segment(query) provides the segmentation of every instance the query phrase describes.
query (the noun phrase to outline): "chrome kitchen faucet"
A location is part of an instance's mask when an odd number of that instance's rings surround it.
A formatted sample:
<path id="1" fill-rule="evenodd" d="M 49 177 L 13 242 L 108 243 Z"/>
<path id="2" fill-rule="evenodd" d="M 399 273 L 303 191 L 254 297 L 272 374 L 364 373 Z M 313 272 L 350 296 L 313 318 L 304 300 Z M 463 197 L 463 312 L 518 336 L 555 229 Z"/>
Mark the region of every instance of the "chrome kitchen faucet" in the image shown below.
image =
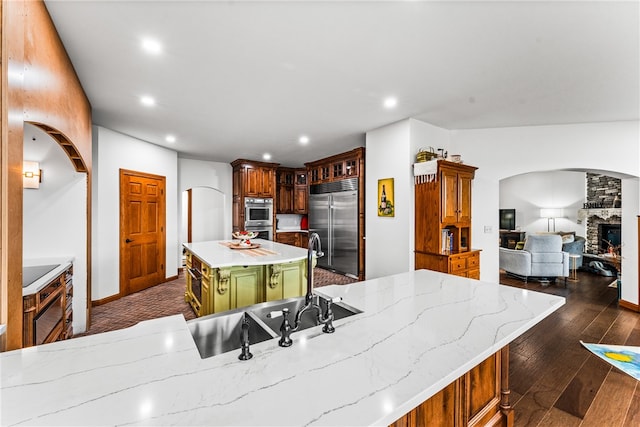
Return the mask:
<path id="1" fill-rule="evenodd" d="M 316 310 L 317 321 L 324 325 L 322 329 L 324 333 L 332 333 L 336 330 L 332 323 L 334 318 L 331 304 L 340 301 L 343 299 L 339 297 L 328 299 L 323 298 L 326 302 L 326 309 L 324 315 L 318 301 L 319 296 L 313 294 L 313 252 L 317 245 L 316 256 L 321 258 L 324 254 L 321 248 L 321 242 L 318 233 L 310 233 L 308 247 L 307 270 L 307 292 L 305 298 L 305 305 L 298 310 L 296 314 L 293 327 L 288 320 L 289 310 L 285 309 L 269 313 L 268 317 L 273 318 L 283 316 L 283 322 L 280 328 L 281 334 L 279 345 L 283 347 L 287 347 L 291 346 L 293 342 L 290 336 L 292 332 L 296 332 L 300 327 L 302 315 L 308 310 Z"/>

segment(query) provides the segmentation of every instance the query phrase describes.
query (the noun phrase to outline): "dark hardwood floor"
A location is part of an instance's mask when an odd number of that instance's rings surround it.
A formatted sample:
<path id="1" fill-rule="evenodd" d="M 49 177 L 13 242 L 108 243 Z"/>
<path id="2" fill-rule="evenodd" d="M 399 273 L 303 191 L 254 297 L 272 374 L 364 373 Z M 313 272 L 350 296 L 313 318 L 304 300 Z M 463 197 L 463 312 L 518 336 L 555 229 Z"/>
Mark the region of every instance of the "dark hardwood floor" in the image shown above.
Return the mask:
<path id="1" fill-rule="evenodd" d="M 535 281 L 525 282 L 500 274 L 501 284 L 564 296 L 566 304 L 513 342 L 510 347 L 510 373 L 511 401 L 515 411 L 515 427 L 550 426 L 621 426 L 625 427 L 640 426 L 640 383 L 592 355 L 580 345 L 579 341 L 640 346 L 640 314 L 617 307 L 617 289 L 608 286 L 614 279 L 585 272 L 578 272 L 578 282 L 568 282 L 566 289 L 561 282 L 547 286 Z M 181 275 L 178 279 L 94 308 L 92 315 L 92 327 L 87 335 L 131 326 L 142 320 L 173 314 L 182 314 L 188 319 L 195 317 L 184 299 L 185 280 Z M 354 280 L 316 268 L 315 273 L 317 286 L 335 283 L 344 284 Z"/>
<path id="2" fill-rule="evenodd" d="M 521 427 L 546 426 L 640 426 L 640 383 L 593 355 L 580 345 L 580 341 L 597 343 L 640 346 L 640 314 L 617 307 L 617 289 L 609 287 L 614 279 L 578 271 L 578 282 L 567 282 L 566 289 L 561 281 L 546 287 L 536 281 L 527 283 L 501 274 L 500 283 L 507 285 L 558 295 L 566 297 L 566 304 L 513 342 L 510 346 L 510 373 L 511 401 L 515 411 L 515 425 Z"/>

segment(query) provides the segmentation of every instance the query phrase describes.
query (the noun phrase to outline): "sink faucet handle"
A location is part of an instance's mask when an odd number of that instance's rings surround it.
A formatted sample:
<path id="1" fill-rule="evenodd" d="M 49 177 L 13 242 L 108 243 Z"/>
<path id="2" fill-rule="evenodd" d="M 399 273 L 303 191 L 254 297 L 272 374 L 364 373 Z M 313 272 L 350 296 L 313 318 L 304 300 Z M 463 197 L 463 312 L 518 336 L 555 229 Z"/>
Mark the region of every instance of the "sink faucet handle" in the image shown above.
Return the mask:
<path id="1" fill-rule="evenodd" d="M 332 303 L 337 302 L 343 299 L 339 297 L 335 297 L 337 298 L 326 299 L 326 309 L 322 321 L 324 324 L 322 331 L 325 333 L 331 333 L 335 332 L 335 328 L 332 323 L 334 318 L 334 315 L 332 309 Z"/>
<path id="2" fill-rule="evenodd" d="M 270 318 L 277 318 L 284 315 L 283 310 L 286 310 L 284 309 L 282 310 L 272 311 L 267 314 L 267 317 Z"/>
<path id="3" fill-rule="evenodd" d="M 289 308 L 284 308 L 279 312 L 283 317 L 283 321 L 280 328 L 281 336 L 279 342 L 279 346 L 283 347 L 287 347 L 291 346 L 293 342 L 290 336 L 292 329 L 291 325 L 288 318 L 289 312 Z"/>
<path id="4" fill-rule="evenodd" d="M 247 313 L 245 312 L 242 320 L 241 331 L 241 354 L 237 357 L 241 360 L 250 360 L 253 356 L 249 349 L 249 329 L 250 325 Z"/>

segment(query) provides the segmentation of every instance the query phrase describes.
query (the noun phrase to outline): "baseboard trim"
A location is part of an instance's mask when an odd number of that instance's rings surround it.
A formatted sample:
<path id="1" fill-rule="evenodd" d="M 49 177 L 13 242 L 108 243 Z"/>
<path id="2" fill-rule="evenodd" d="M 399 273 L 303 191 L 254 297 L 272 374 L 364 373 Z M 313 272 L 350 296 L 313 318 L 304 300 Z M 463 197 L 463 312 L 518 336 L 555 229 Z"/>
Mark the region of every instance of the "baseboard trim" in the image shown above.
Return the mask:
<path id="1" fill-rule="evenodd" d="M 620 307 L 622 307 L 636 312 L 640 312 L 640 305 L 629 302 L 621 299 L 618 303 Z"/>
<path id="2" fill-rule="evenodd" d="M 172 276 L 165 279 L 162 283 L 171 282 L 169 281 L 177 280 L 179 277 L 179 275 L 174 275 L 176 276 Z"/>
<path id="3" fill-rule="evenodd" d="M 104 298 L 99 300 L 93 300 L 91 303 L 92 307 L 94 307 L 102 305 L 120 299 L 120 293 L 119 293 Z"/>
<path id="4" fill-rule="evenodd" d="M 102 305 L 107 303 L 112 302 L 121 298 L 121 294 L 119 293 L 104 298 L 99 300 L 95 300 L 91 302 L 91 306 L 94 307 Z M 179 273 L 178 275 L 172 276 L 167 278 L 158 284 L 164 283 L 176 280 L 179 278 Z"/>

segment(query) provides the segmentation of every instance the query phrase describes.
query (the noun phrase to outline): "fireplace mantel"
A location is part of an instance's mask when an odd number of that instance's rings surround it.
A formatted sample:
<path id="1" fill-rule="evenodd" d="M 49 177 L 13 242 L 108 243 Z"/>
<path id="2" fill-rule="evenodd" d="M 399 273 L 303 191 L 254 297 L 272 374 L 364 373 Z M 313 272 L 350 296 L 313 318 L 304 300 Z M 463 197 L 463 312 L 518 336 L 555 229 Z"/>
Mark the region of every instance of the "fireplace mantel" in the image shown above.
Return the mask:
<path id="1" fill-rule="evenodd" d="M 622 208 L 593 208 L 591 209 L 579 209 L 578 212 L 577 219 L 584 220 L 590 217 L 595 216 L 607 220 L 612 217 L 616 216 L 622 218 Z"/>

